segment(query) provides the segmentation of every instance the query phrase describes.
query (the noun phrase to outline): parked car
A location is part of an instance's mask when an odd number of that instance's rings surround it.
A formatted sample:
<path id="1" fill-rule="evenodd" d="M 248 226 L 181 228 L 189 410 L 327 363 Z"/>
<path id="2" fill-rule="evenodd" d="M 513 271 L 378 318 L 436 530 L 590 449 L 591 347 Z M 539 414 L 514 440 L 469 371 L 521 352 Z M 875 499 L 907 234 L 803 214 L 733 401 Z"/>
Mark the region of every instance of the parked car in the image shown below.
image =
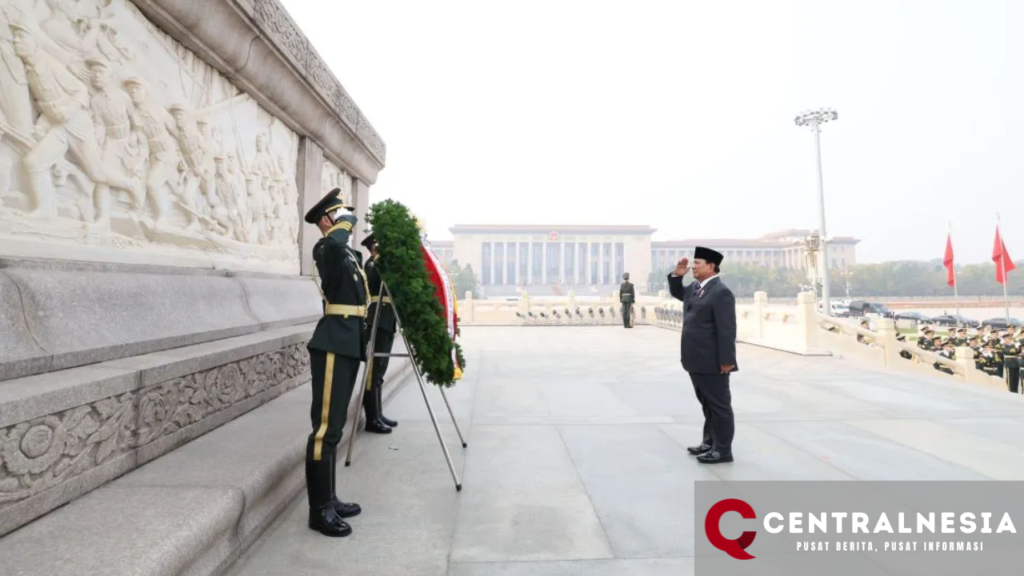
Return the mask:
<path id="1" fill-rule="evenodd" d="M 981 326 L 990 326 L 996 330 L 1005 330 L 1008 326 L 1006 317 L 999 317 L 997 318 L 992 318 L 981 322 Z M 1017 327 L 1024 326 L 1024 321 L 1014 318 L 1009 318 L 1009 325 Z"/>
<path id="2" fill-rule="evenodd" d="M 836 317 L 847 317 L 849 314 L 849 310 L 847 305 L 839 301 L 833 300 L 831 303 L 831 316 Z M 823 313 L 824 309 L 823 302 L 818 302 L 817 308 L 819 313 Z"/>
<path id="3" fill-rule="evenodd" d="M 929 317 L 923 313 L 910 311 L 897 312 L 894 318 L 896 320 L 911 320 L 915 321 L 919 323 L 924 323 L 928 321 Z"/>
<path id="4" fill-rule="evenodd" d="M 854 317 L 860 317 L 869 314 L 875 314 L 880 317 L 889 318 L 893 318 L 895 314 L 883 304 L 877 303 L 873 303 L 860 300 L 852 300 L 849 305 L 849 316 Z"/>
<path id="5" fill-rule="evenodd" d="M 939 326 L 954 327 L 958 325 L 970 328 L 979 328 L 981 324 L 979 321 L 962 316 L 963 315 L 958 316 L 955 314 L 947 314 L 929 318 L 926 323 Z"/>

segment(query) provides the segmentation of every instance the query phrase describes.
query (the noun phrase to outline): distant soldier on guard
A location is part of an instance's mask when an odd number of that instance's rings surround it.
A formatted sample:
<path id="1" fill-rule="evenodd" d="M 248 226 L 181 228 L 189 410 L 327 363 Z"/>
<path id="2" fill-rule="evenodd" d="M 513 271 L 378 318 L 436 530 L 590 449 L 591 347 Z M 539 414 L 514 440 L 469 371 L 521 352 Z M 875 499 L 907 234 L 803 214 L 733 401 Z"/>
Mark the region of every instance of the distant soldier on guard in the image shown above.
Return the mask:
<path id="1" fill-rule="evenodd" d="M 351 534 L 352 529 L 343 519 L 361 513 L 360 505 L 340 502 L 335 495 L 336 449 L 341 439 L 360 364 L 366 357 L 365 350 L 367 342 L 364 325 L 368 290 L 360 253 L 349 247 L 348 243 L 357 219 L 351 212 L 352 208 L 338 198 L 340 190 L 336 188 L 329 193 L 305 215 L 305 221 L 318 226 L 324 236 L 313 248 L 313 256 L 320 278 L 324 312 L 307 347 L 311 358 L 312 392 L 311 418 L 313 431 L 309 436 L 306 453 L 306 477 L 309 506 L 309 527 L 327 536 L 342 537 Z"/>
<path id="2" fill-rule="evenodd" d="M 365 267 L 370 296 L 366 325 L 367 334 L 373 334 L 373 324 L 376 314 L 380 313 L 375 335 L 374 353 L 390 354 L 394 343 L 396 330 L 396 317 L 390 295 L 382 295 L 382 280 L 377 266 L 379 253 L 374 234 L 370 233 L 361 243 L 371 254 Z M 398 423 L 385 417 L 382 413 L 382 389 L 385 375 L 389 362 L 389 356 L 375 357 L 372 361 L 372 376 L 369 388 L 365 391 L 363 405 L 366 416 L 366 432 L 388 434 Z"/>
<path id="3" fill-rule="evenodd" d="M 622 306 L 622 317 L 625 328 L 632 328 L 631 315 L 633 305 L 635 301 L 635 290 L 633 284 L 629 282 L 629 273 L 623 273 L 623 281 L 620 286 L 619 295 Z"/>

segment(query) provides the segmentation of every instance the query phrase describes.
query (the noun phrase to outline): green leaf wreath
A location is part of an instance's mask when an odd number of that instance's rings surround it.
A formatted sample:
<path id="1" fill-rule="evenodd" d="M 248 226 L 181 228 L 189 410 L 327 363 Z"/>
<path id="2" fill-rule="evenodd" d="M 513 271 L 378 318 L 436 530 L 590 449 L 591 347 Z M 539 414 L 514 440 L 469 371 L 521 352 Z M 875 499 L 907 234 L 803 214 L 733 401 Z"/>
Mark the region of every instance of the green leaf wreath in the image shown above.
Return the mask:
<path id="1" fill-rule="evenodd" d="M 455 384 L 455 369 L 452 357 L 453 345 L 460 369 L 465 369 L 465 362 L 460 345 L 449 337 L 443 309 L 435 294 L 435 287 L 430 278 L 422 251 L 419 228 L 406 206 L 392 200 L 385 200 L 371 206 L 367 218 L 373 230 L 379 252 L 377 265 L 381 278 L 387 285 L 402 324 L 403 333 L 423 376 L 437 385 L 449 387 Z"/>

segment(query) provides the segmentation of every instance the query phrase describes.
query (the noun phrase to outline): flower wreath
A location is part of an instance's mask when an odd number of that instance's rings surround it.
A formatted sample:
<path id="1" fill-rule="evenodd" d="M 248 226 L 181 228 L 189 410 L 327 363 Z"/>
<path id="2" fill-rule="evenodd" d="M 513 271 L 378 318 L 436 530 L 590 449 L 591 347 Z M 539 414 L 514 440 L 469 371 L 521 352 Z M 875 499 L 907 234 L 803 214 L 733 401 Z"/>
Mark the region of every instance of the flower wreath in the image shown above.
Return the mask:
<path id="1" fill-rule="evenodd" d="M 367 219 L 372 227 L 378 249 L 377 267 L 382 280 L 386 284 L 401 322 L 403 333 L 423 376 L 437 385 L 450 387 L 459 379 L 466 365 L 461 346 L 454 341 L 458 333 L 456 324 L 457 305 L 449 283 L 444 283 L 448 288 L 441 289 L 443 270 L 438 268 L 422 239 L 416 221 L 405 206 L 392 200 L 385 200 L 371 206 Z"/>

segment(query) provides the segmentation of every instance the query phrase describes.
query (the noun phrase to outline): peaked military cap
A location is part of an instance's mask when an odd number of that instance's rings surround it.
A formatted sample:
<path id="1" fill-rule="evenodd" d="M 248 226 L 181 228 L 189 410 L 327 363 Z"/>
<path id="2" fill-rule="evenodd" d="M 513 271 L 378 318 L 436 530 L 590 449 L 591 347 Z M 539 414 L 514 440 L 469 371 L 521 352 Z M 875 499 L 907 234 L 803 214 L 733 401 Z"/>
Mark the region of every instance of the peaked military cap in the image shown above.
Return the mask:
<path id="1" fill-rule="evenodd" d="M 721 253 L 709 248 L 699 246 L 695 248 L 694 259 L 701 259 L 712 264 L 720 265 L 724 258 L 724 257 Z"/>
<path id="2" fill-rule="evenodd" d="M 306 223 L 314 224 L 328 212 L 340 208 L 344 208 L 353 211 L 354 207 L 347 204 L 339 198 L 341 188 L 335 188 L 325 196 L 307 212 L 304 219 Z"/>
<path id="3" fill-rule="evenodd" d="M 370 250 L 375 243 L 375 235 L 371 232 L 361 243 L 362 246 Z"/>

